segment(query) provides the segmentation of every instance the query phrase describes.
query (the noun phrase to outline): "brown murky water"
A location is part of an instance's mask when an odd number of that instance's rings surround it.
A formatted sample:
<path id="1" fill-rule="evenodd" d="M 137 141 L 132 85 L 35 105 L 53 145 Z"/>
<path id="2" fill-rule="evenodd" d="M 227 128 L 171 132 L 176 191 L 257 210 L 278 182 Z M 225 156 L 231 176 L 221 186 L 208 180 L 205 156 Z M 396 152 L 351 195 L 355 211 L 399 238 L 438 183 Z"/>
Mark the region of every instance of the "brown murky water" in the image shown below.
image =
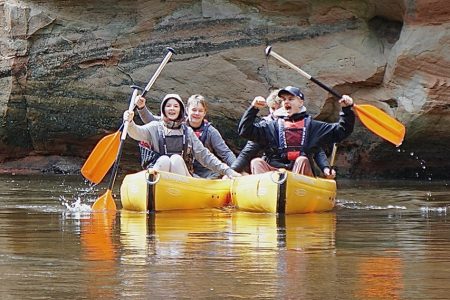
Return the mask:
<path id="1" fill-rule="evenodd" d="M 339 181 L 338 204 L 333 213 L 294 215 L 282 217 L 221 210 L 161 213 L 150 215 L 120 211 L 116 215 L 90 214 L 89 205 L 107 189 L 100 187 L 88 193 L 89 187 L 77 176 L 51 176 L 39 177 L 1 176 L 0 184 L 0 299 L 122 299 L 203 298 L 330 299 L 450 299 L 450 222 L 449 218 L 450 192 L 447 182 L 375 182 Z"/>

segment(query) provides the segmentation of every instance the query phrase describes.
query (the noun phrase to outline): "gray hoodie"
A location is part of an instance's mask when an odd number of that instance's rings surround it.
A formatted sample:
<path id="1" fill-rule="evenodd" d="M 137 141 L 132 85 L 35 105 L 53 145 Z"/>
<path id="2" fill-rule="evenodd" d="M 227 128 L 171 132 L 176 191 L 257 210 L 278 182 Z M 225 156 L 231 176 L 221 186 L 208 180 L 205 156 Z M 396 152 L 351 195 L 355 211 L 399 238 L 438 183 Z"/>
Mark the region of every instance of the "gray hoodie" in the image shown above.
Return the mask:
<path id="1" fill-rule="evenodd" d="M 196 136 L 191 127 L 187 127 L 187 142 L 188 152 L 192 151 L 194 158 L 207 168 L 222 175 L 230 175 L 233 171 L 229 166 L 223 163 L 206 148 Z M 167 128 L 162 121 L 153 121 L 144 125 L 140 126 L 136 124 L 133 121 L 129 123 L 128 133 L 130 137 L 138 141 L 148 141 L 152 146 L 154 151 L 161 153 L 161 149 L 159 149 L 159 138 L 158 127 L 162 125 L 166 136 L 177 135 L 183 135 L 182 128 L 172 129 Z"/>
<path id="2" fill-rule="evenodd" d="M 208 131 L 204 145 L 209 151 L 218 157 L 221 161 L 225 163 L 230 167 L 236 159 L 235 155 L 229 148 L 224 141 L 220 133 L 216 128 L 211 125 L 209 125 Z M 204 178 L 216 178 L 218 174 L 217 174 L 209 168 L 203 166 L 199 160 L 198 162 L 194 162 L 194 173 L 198 176 Z M 160 117 L 153 115 L 149 109 L 145 105 L 143 109 L 138 109 L 139 116 L 144 123 L 148 123 L 154 121 L 160 120 Z"/>

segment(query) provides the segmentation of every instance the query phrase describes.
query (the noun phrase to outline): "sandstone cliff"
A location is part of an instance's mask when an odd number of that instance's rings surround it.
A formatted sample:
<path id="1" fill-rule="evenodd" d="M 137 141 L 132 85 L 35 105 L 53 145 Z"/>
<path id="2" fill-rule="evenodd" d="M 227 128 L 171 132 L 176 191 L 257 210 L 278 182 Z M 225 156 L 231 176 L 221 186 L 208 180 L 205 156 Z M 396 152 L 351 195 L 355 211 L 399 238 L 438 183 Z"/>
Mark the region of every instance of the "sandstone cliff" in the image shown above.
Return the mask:
<path id="1" fill-rule="evenodd" d="M 25 167 L 64 172 L 77 169 L 101 137 L 119 128 L 122 112 L 127 108 L 131 83 L 144 86 L 164 56 L 167 45 L 178 51 L 163 71 L 147 97 L 152 111 L 158 111 L 160 100 L 165 93 L 176 92 L 185 98 L 194 93 L 201 93 L 212 103 L 209 116 L 236 151 L 244 142 L 236 137 L 236 126 L 242 112 L 256 95 L 264 95 L 274 86 L 299 85 L 306 93 L 308 110 L 319 119 L 335 122 L 338 112 L 335 99 L 314 84 L 272 59 L 267 62 L 263 51 L 269 43 L 280 54 L 340 92 L 350 94 L 359 103 L 368 103 L 382 109 L 405 124 L 408 130 L 404 144 L 398 149 L 372 134 L 359 123 L 351 137 L 341 145 L 337 162 L 341 174 L 350 176 L 447 177 L 450 163 L 445 160 L 446 150 L 450 148 L 449 125 L 450 23 L 450 6 L 443 0 L 264 1 L 247 0 L 159 1 L 58 1 L 0 0 L 0 117 L 0 160 L 4 171 Z M 121 166 L 136 168 L 137 149 L 134 142 L 128 141 Z M 45 163 L 38 163 L 43 155 L 51 159 Z M 55 157 L 67 157 L 56 163 Z M 22 164 L 12 161 L 22 159 Z"/>

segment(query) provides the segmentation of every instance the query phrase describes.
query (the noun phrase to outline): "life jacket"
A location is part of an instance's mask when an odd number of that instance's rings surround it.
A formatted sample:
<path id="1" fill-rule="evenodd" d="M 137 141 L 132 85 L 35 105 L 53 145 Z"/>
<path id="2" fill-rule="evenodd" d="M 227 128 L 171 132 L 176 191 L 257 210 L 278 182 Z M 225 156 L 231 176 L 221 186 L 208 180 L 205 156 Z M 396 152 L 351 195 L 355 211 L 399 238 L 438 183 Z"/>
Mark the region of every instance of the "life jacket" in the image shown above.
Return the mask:
<path id="1" fill-rule="evenodd" d="M 197 136 L 204 146 L 206 146 L 205 144 L 207 137 L 210 124 L 209 122 L 205 120 L 199 128 L 195 129 L 194 130 L 195 135 Z"/>
<path id="2" fill-rule="evenodd" d="M 295 161 L 297 157 L 301 156 L 306 156 L 306 153 L 304 151 L 304 146 L 306 142 L 307 131 L 312 117 L 308 116 L 300 120 L 292 122 L 281 118 L 277 119 L 278 125 L 279 152 L 281 155 L 281 157 L 290 161 Z"/>
<path id="3" fill-rule="evenodd" d="M 171 156 L 175 154 L 181 155 L 186 163 L 189 171 L 192 172 L 193 168 L 193 153 L 189 153 L 188 148 L 188 142 L 187 137 L 188 129 L 184 122 L 181 126 L 182 130 L 182 134 L 178 135 L 165 136 L 163 125 L 161 124 L 158 125 L 158 135 L 159 137 L 158 142 L 159 148 L 159 152 L 156 152 L 152 146 L 149 148 L 144 149 L 145 144 L 140 144 L 141 150 L 141 164 L 143 168 L 148 168 L 153 167 L 159 157 L 163 155 Z"/>

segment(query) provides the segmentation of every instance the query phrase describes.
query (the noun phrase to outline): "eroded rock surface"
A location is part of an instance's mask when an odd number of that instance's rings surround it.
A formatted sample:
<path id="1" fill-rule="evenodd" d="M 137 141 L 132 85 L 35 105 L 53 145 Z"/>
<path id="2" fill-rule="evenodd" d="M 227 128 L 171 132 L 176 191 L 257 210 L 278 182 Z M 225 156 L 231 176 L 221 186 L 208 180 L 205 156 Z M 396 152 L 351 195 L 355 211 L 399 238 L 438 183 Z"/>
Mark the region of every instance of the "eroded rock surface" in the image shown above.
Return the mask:
<path id="1" fill-rule="evenodd" d="M 237 121 L 255 95 L 266 95 L 271 87 L 298 85 L 305 91 L 307 109 L 320 120 L 335 121 L 338 113 L 336 102 L 330 95 L 292 70 L 264 56 L 264 48 L 270 44 L 276 52 L 341 93 L 348 93 L 360 104 L 366 103 L 379 107 L 405 124 L 407 128 L 406 138 L 399 151 L 392 145 L 375 136 L 358 123 L 354 134 L 341 145 L 337 162 L 340 174 L 349 176 L 414 177 L 418 168 L 416 156 L 427 163 L 427 172 L 436 177 L 448 177 L 449 162 L 445 158 L 446 150 L 450 148 L 449 130 L 450 8 L 445 0 L 387 1 L 364 0 L 354 1 L 138 1 L 0 1 L 0 124 L 0 159 L 4 171 L 31 168 L 32 161 L 23 158 L 44 156 L 51 163 L 56 156 L 75 157 L 81 164 L 101 137 L 120 127 L 122 113 L 128 106 L 131 84 L 145 85 L 165 55 L 168 45 L 178 52 L 163 71 L 148 95 L 148 102 L 153 111 L 159 111 L 159 100 L 167 93 L 176 92 L 186 99 L 190 94 L 201 93 L 211 102 L 209 118 L 219 128 L 229 144 L 236 150 L 245 143 L 236 136 Z M 136 168 L 137 147 L 130 140 L 124 153 L 122 166 Z M 18 160 L 13 167 L 11 160 Z"/>

